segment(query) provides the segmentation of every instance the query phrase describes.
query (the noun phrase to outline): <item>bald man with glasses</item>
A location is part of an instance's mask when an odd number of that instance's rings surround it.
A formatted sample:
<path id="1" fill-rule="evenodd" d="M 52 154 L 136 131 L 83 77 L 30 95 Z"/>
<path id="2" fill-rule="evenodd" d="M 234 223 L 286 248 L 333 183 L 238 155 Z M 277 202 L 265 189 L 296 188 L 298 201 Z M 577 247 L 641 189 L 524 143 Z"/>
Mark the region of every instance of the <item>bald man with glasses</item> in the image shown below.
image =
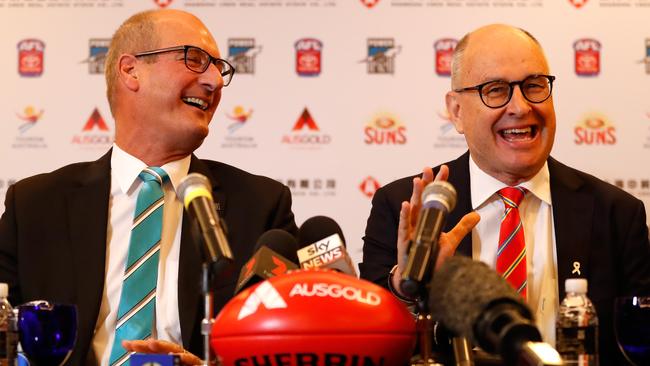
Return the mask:
<path id="1" fill-rule="evenodd" d="M 423 188 L 435 178 L 449 181 L 458 190 L 458 204 L 449 216 L 440 241 L 440 254 L 435 264 L 436 268 L 452 254 L 464 255 L 485 262 L 499 272 L 528 303 L 533 311 L 545 341 L 555 344 L 555 320 L 560 300 L 564 295 L 564 283 L 567 278 L 586 278 L 589 284 L 589 296 L 595 304 L 600 321 L 600 355 L 602 365 L 623 364 L 616 346 L 613 330 L 613 306 L 616 296 L 650 294 L 650 247 L 645 208 L 642 202 L 625 192 L 588 174 L 564 165 L 550 156 L 556 130 L 556 120 L 552 94 L 555 77 L 551 74 L 541 46 L 533 36 L 524 30 L 506 25 L 495 24 L 482 27 L 466 35 L 458 44 L 453 54 L 451 89 L 446 95 L 446 106 L 457 132 L 464 135 L 469 151 L 458 158 L 433 169 L 425 168 L 422 174 L 401 179 L 384 186 L 375 193 L 364 239 L 363 262 L 359 264 L 361 277 L 391 289 L 397 297 L 408 303 L 414 301 L 400 290 L 400 279 L 408 258 L 408 244 L 414 233 L 420 207 Z"/>
<path id="2" fill-rule="evenodd" d="M 182 178 L 191 173 L 199 173 L 210 179 L 212 196 L 220 217 L 225 221 L 235 262 L 233 272 L 217 275 L 213 286 L 215 313 L 232 297 L 239 269 L 251 256 L 258 237 L 269 229 L 282 229 L 295 234 L 296 230 L 289 188 L 271 179 L 252 174 L 219 162 L 197 158 L 193 153 L 204 141 L 223 90 L 232 80 L 235 70 L 221 55 L 215 40 L 202 22 L 188 12 L 166 9 L 138 13 L 123 23 L 113 37 L 106 60 L 107 95 L 116 126 L 115 144 L 100 160 L 69 165 L 53 172 L 26 178 L 11 186 L 6 193 L 5 211 L 0 221 L 0 281 L 9 283 L 12 305 L 38 299 L 77 305 L 78 312 L 77 342 L 67 365 L 120 365 L 126 363 L 131 352 L 178 354 L 185 365 L 201 364 L 202 339 L 199 327 L 204 314 L 201 290 L 202 249 L 191 235 L 191 222 L 176 191 Z"/>

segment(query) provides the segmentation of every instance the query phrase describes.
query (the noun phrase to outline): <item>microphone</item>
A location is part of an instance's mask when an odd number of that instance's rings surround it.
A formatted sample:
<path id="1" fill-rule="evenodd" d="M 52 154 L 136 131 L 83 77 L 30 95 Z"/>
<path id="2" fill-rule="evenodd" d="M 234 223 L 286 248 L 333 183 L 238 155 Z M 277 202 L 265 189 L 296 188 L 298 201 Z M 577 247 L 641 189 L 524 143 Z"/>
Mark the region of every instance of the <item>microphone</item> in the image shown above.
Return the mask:
<path id="1" fill-rule="evenodd" d="M 222 222 L 215 209 L 211 191 L 211 184 L 206 176 L 196 173 L 191 173 L 182 179 L 177 190 L 186 210 L 198 223 L 202 235 L 204 246 L 204 251 L 211 263 L 215 263 L 221 259 L 225 259 L 229 262 L 232 262 L 234 258 L 225 233 Z"/>
<path id="2" fill-rule="evenodd" d="M 428 280 L 431 275 L 432 265 L 436 260 L 439 252 L 438 239 L 443 228 L 448 214 L 455 208 L 457 195 L 455 188 L 447 181 L 433 181 L 424 188 L 422 195 L 422 207 L 416 224 L 415 237 L 409 245 L 409 252 L 406 266 L 402 274 L 400 289 L 405 295 L 411 298 L 416 298 L 422 289 L 422 282 Z"/>
<path id="3" fill-rule="evenodd" d="M 257 242 L 254 250 L 254 254 L 251 258 L 242 268 L 236 285 L 235 292 L 236 293 L 251 285 L 262 281 L 285 273 L 293 269 L 298 269 L 296 251 L 298 247 L 295 238 L 286 231 L 278 229 L 271 229 L 260 236 Z"/>
<path id="4" fill-rule="evenodd" d="M 345 248 L 345 240 L 340 227 L 333 219 L 325 216 L 315 216 L 305 221 L 300 228 L 298 234 L 298 243 L 300 248 L 297 253 L 300 265 L 302 269 L 315 268 L 326 268 L 334 270 L 357 277 L 357 274 L 353 263 Z"/>
<path id="5" fill-rule="evenodd" d="M 540 333 L 534 324 L 532 311 L 525 305 L 521 298 L 503 278 L 485 264 L 465 257 L 456 256 L 449 259 L 437 270 L 430 287 L 429 307 L 433 318 L 442 322 L 445 327 L 460 336 L 469 338 L 473 344 L 477 344 L 486 352 L 500 354 L 506 365 L 562 365 L 562 361 L 558 353 L 549 345 L 542 342 Z"/>

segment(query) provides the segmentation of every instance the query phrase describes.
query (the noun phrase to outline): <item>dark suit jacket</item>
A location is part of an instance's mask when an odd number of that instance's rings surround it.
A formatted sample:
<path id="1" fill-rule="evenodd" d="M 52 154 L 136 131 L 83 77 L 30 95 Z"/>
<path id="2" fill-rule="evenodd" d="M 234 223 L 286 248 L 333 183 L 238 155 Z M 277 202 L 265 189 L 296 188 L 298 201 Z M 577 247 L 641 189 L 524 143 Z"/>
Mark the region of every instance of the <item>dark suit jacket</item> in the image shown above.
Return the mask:
<path id="1" fill-rule="evenodd" d="M 97 161 L 73 164 L 50 173 L 38 175 L 19 181 L 8 189 L 5 202 L 5 211 L 0 221 L 0 282 L 7 282 L 10 287 L 10 303 L 17 304 L 38 299 L 75 304 L 78 308 L 78 334 L 76 346 L 67 364 L 84 365 L 90 347 L 103 293 L 105 271 L 107 230 L 111 174 L 110 151 Z M 291 196 L 287 187 L 268 178 L 253 175 L 223 163 L 199 159 L 192 155 L 189 171 L 205 175 L 212 183 L 213 196 L 220 215 L 226 222 L 229 240 L 235 259 L 234 270 L 214 279 L 215 313 L 232 297 L 239 270 L 250 257 L 258 237 L 267 230 L 274 228 L 283 229 L 293 234 L 297 231 L 291 207 Z M 183 347 L 201 356 L 200 320 L 204 317 L 200 285 L 202 256 L 202 248 L 192 239 L 188 214 L 183 216 L 178 282 L 179 312 Z"/>
<path id="2" fill-rule="evenodd" d="M 560 297 L 564 297 L 564 283 L 567 278 L 587 278 L 589 285 L 589 297 L 595 303 L 600 323 L 600 345 L 601 365 L 615 365 L 611 357 L 617 352 L 613 328 L 613 307 L 615 296 L 650 294 L 650 247 L 645 209 L 642 202 L 625 192 L 592 176 L 569 167 L 550 157 L 548 161 L 553 217 L 555 228 Z M 378 190 L 373 197 L 373 206 L 368 221 L 364 239 L 363 262 L 359 265 L 361 277 L 386 287 L 388 272 L 396 263 L 397 252 L 396 245 L 400 206 L 402 201 L 408 201 L 412 192 L 412 176 L 395 181 Z M 450 172 L 449 181 L 457 189 L 458 201 L 456 208 L 448 217 L 444 231 L 449 231 L 464 215 L 472 210 L 470 193 L 469 152 L 447 164 Z M 471 235 L 466 235 L 457 250 L 458 254 L 470 256 L 472 251 Z M 573 262 L 580 262 L 581 275 L 573 273 Z"/>

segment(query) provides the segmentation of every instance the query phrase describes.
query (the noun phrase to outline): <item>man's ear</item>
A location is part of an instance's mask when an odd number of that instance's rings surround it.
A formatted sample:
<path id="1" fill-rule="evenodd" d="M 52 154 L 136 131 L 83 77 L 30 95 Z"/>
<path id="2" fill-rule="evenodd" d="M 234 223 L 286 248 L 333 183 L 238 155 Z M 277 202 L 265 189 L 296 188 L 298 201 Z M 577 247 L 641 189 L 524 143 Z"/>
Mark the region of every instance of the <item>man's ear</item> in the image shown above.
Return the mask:
<path id="1" fill-rule="evenodd" d="M 118 60 L 118 78 L 122 84 L 126 86 L 126 88 L 132 91 L 137 91 L 139 88 L 138 72 L 137 63 L 137 59 L 132 55 L 126 54 L 122 54 Z"/>
<path id="2" fill-rule="evenodd" d="M 448 91 L 445 97 L 447 111 L 449 115 L 450 121 L 454 124 L 455 128 L 458 133 L 462 134 L 464 133 L 463 126 L 461 119 L 462 110 L 458 99 L 459 97 L 459 93 L 452 91 Z"/>

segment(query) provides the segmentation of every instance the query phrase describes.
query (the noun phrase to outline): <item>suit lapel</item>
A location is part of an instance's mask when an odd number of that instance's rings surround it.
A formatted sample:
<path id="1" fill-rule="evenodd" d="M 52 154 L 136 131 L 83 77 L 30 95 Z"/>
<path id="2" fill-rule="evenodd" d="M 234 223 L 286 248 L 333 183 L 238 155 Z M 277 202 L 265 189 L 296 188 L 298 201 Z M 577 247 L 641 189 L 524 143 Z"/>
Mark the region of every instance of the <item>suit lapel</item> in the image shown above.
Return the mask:
<path id="1" fill-rule="evenodd" d="M 194 223 L 188 215 L 184 212 L 182 222 L 181 242 L 179 263 L 178 290 L 179 314 L 183 344 L 186 348 L 190 347 L 191 338 L 197 318 L 203 318 L 203 314 L 198 314 L 198 310 L 204 308 L 200 305 L 202 300 L 201 291 L 201 272 L 203 257 L 200 238 Z M 208 178 L 212 184 L 212 193 L 219 216 L 223 217 L 226 204 L 225 196 L 218 189 L 218 179 L 200 159 L 192 154 L 189 172 L 202 174 Z"/>
<path id="2" fill-rule="evenodd" d="M 68 219 L 72 258 L 75 271 L 74 301 L 78 304 L 79 328 L 78 342 L 80 343 L 78 349 L 88 349 L 100 308 L 104 284 L 109 195 L 110 195 L 110 162 L 111 150 L 98 160 L 90 164 L 89 168 L 81 172 L 82 176 L 78 180 L 77 184 L 67 191 L 66 197 L 67 209 L 66 215 Z"/>
<path id="3" fill-rule="evenodd" d="M 564 281 L 568 278 L 586 278 L 589 271 L 589 259 L 588 244 L 591 240 L 593 209 L 594 211 L 594 197 L 586 192 L 579 190 L 584 182 L 568 168 L 550 157 L 548 163 L 550 178 L 554 228 L 556 244 L 559 290 L 560 295 L 565 292 Z"/>

